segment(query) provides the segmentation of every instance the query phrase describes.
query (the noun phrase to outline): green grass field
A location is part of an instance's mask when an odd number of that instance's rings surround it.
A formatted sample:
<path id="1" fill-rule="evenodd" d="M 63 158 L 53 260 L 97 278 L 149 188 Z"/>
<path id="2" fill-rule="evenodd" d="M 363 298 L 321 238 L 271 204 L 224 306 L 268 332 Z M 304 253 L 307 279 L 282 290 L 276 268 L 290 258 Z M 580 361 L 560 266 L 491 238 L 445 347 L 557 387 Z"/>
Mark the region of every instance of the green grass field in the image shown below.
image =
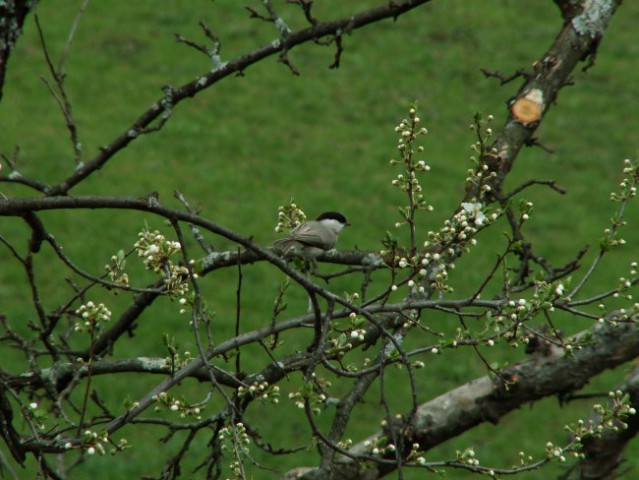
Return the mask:
<path id="1" fill-rule="evenodd" d="M 422 219 L 421 233 L 437 228 L 461 201 L 473 137 L 468 127 L 476 111 L 495 115 L 495 131 L 506 117 L 506 102 L 517 90 L 519 81 L 503 86 L 481 74 L 480 67 L 510 73 L 539 59 L 562 25 L 552 2 L 535 2 L 436 0 L 393 21 L 382 22 L 345 36 L 341 68 L 331 71 L 334 49 L 308 44 L 288 53 L 301 75 L 295 76 L 273 57 L 179 105 L 161 132 L 140 137 L 71 194 L 142 196 L 155 189 L 164 205 L 180 207 L 172 192 L 179 190 L 210 219 L 267 245 L 276 238 L 277 207 L 294 198 L 311 217 L 326 210 L 341 210 L 354 225 L 340 237 L 340 248 L 380 249 L 385 230 L 392 230 L 404 200 L 389 183 L 396 173 L 387 163 L 396 153 L 394 127 L 414 101 L 429 132 L 424 143 L 426 159 L 433 169 L 422 183 L 435 211 Z M 563 197 L 540 187 L 524 193 L 536 205 L 527 232 L 540 253 L 559 265 L 569 261 L 586 243 L 592 246 L 585 263 L 592 259 L 615 206 L 607 199 L 621 179 L 622 160 L 636 157 L 639 147 L 637 87 L 639 80 L 638 4 L 626 1 L 614 18 L 591 71 L 574 73 L 575 86 L 565 88 L 538 131 L 538 140 L 555 154 L 531 147 L 521 153 L 506 186 L 513 187 L 528 179 L 555 179 L 569 192 Z M 250 19 L 241 2 L 226 0 L 188 4 L 142 0 L 137 2 L 93 2 L 83 17 L 65 67 L 68 89 L 86 160 L 130 126 L 162 93 L 162 85 L 178 86 L 211 69 L 207 57 L 175 41 L 174 32 L 201 43 L 206 42 L 197 24 L 203 18 L 221 39 L 223 60 L 233 58 L 276 39 L 273 25 Z M 11 58 L 0 111 L 0 152 L 10 155 L 19 146 L 19 170 L 25 175 L 55 184 L 74 170 L 73 153 L 62 116 L 41 78 L 48 74 L 32 16 Z M 557 399 L 549 399 L 509 415 L 497 426 L 485 425 L 427 454 L 430 461 L 449 457 L 473 444 L 483 464 L 511 465 L 520 450 L 542 456 L 546 441 L 563 442 L 563 424 L 588 415 L 589 402 L 559 408 Z M 131 248 L 144 224 L 163 229 L 163 222 L 140 215 L 91 210 L 41 214 L 44 221 L 70 257 L 86 270 L 100 273 L 113 252 Z M 69 474 L 70 479 L 136 478 L 159 474 L 163 457 L 174 454 L 180 443 L 159 444 L 160 428 L 121 431 L 134 448 L 115 457 L 91 458 Z M 168 300 L 161 300 L 140 320 L 135 337 L 123 339 L 114 352 L 115 357 L 167 355 L 160 337 L 169 332 L 185 348 L 194 349 L 187 321 Z M 425 357 L 428 366 L 420 372 L 421 402 L 486 372 L 471 351 Z M 271 305 L 282 277 L 264 264 L 244 267 L 243 324 L 245 331 L 270 321 Z M 302 415 L 284 402 L 277 408 L 255 405 L 248 413 L 275 447 L 292 448 L 309 442 Z M 24 276 L 5 248 L 0 250 L 0 309 L 20 330 L 34 314 Z M 501 225 L 481 236 L 478 248 L 458 262 L 452 282 L 460 296 L 474 290 L 504 244 Z M 201 282 L 215 315 L 214 334 L 221 340 L 234 334 L 236 272 L 224 269 Z M 37 9 L 53 60 L 58 61 L 81 1 L 43 2 Z M 628 212 L 627 248 L 611 254 L 588 291 L 614 287 L 637 253 L 639 212 L 635 205 Z M 37 267 L 45 308 L 53 308 L 71 294 L 60 264 L 49 251 L 41 253 Z M 254 450 L 256 462 L 275 471 L 250 467 L 250 478 L 277 478 L 291 467 L 313 464 L 314 452 L 274 458 Z M 113 406 L 134 398 L 159 380 L 133 377 L 111 385 L 95 380 Z M 349 434 L 356 441 L 374 432 L 379 421 L 378 390 L 374 389 L 350 425 Z M 381 3 L 373 1 L 334 2 L 316 2 L 319 19 L 335 18 Z M 0 235 L 24 250 L 27 227 L 16 218 L 0 218 Z M 607 391 L 624 375 L 623 368 L 594 381 L 588 392 Z M 104 292 L 98 299 L 108 303 L 116 316 L 129 304 L 131 297 Z M 637 478 L 639 447 L 628 448 L 625 479 Z M 246 370 L 262 365 L 268 358 L 257 348 L 244 354 Z M 291 27 L 304 27 L 303 19 L 291 5 L 280 6 Z M 486 351 L 492 361 L 519 360 L 523 351 Z M 306 299 L 300 290 L 291 295 L 291 315 L 304 312 Z M 358 288 L 358 279 L 333 281 L 329 287 L 337 293 Z M 2 369 L 21 371 L 16 353 L 3 351 Z M 521 479 L 555 478 L 562 467 L 551 465 L 545 472 L 522 475 Z M 31 195 L 25 187 L 1 183 L 0 191 L 8 196 Z M 451 330 L 446 318 L 432 315 L 433 330 Z M 152 278 L 133 266 L 134 283 L 144 285 Z M 589 326 L 572 319 L 561 327 L 569 333 Z M 218 250 L 235 249 L 231 243 L 209 236 L 209 240 Z M 202 385 L 184 384 L 185 395 L 202 396 Z M 300 377 L 282 383 L 283 395 L 299 386 Z M 432 478 L 427 471 L 412 471 L 409 478 Z M 398 395 L 392 405 L 401 411 L 407 400 Z M 185 472 L 199 463 L 195 454 L 185 464 Z M 387 380 L 404 386 L 404 372 Z M 470 478 L 468 474 L 450 471 L 449 478 Z M 193 446 L 196 454 L 206 451 L 205 444 Z M 291 350 L 296 338 L 285 337 Z"/>

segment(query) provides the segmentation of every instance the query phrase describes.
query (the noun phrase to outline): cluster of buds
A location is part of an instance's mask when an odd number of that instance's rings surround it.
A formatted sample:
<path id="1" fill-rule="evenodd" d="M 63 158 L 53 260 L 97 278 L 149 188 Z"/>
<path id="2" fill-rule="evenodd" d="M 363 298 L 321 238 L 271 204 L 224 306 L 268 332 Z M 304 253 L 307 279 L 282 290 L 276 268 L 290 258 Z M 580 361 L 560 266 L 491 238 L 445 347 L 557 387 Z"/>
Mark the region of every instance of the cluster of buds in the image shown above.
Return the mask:
<path id="1" fill-rule="evenodd" d="M 489 151 L 488 139 L 493 135 L 492 129 L 488 125 L 495 119 L 491 114 L 484 118 L 480 113 L 476 113 L 474 121 L 469 128 L 476 133 L 476 142 L 472 144 L 470 148 L 473 153 L 470 158 L 471 162 L 476 165 L 476 168 L 468 170 L 468 175 L 466 179 L 467 184 L 481 196 L 491 191 L 490 183 L 496 177 L 496 173 L 489 170 L 488 166 L 484 162 L 485 157 L 490 155 L 494 156 L 497 152 L 493 149 Z"/>
<path id="2" fill-rule="evenodd" d="M 624 177 L 619 185 L 620 189 L 619 192 L 615 192 L 611 193 L 611 200 L 616 201 L 623 201 L 635 197 L 637 192 L 637 183 L 639 180 L 639 161 L 632 161 L 629 159 L 625 159 L 623 171 Z"/>
<path id="3" fill-rule="evenodd" d="M 430 231 L 428 233 L 429 240 L 424 242 L 424 247 L 428 248 L 435 245 L 449 248 L 453 246 L 462 247 L 466 247 L 477 244 L 475 237 L 478 231 L 484 228 L 498 218 L 500 212 L 487 213 L 483 204 L 476 201 L 463 202 L 455 215 L 451 218 L 446 220 L 442 228 L 438 232 Z"/>
<path id="4" fill-rule="evenodd" d="M 337 335 L 331 336 L 328 341 L 328 347 L 327 354 L 340 358 L 353 348 L 353 341 L 355 338 L 351 337 L 350 333 L 337 331 Z M 357 335 L 357 339 L 359 339 L 359 332 Z"/>
<path id="5" fill-rule="evenodd" d="M 606 251 L 613 247 L 625 244 L 625 239 L 617 237 L 620 227 L 627 225 L 624 218 L 627 202 L 636 196 L 637 188 L 637 183 L 639 180 L 639 160 L 633 161 L 626 159 L 624 162 L 624 170 L 623 168 L 624 177 L 619 186 L 619 191 L 611 193 L 611 200 L 621 204 L 612 217 L 611 222 L 611 227 L 604 230 L 604 236 L 600 241 L 600 246 L 602 251 Z"/>
<path id="6" fill-rule="evenodd" d="M 370 450 L 371 455 L 383 457 L 394 455 L 397 450 L 397 446 L 392 441 L 389 435 L 380 435 L 373 441 L 367 439 L 364 443 L 364 447 Z M 403 421 L 403 416 L 400 414 L 396 414 L 389 418 L 385 418 L 380 421 L 380 426 L 384 431 L 388 431 L 392 428 L 397 428 Z"/>
<path id="7" fill-rule="evenodd" d="M 543 281 L 536 281 L 534 285 L 536 291 L 528 298 L 511 298 L 503 301 L 498 310 L 491 312 L 486 316 L 485 327 L 480 337 L 484 340 L 485 345 L 492 347 L 502 338 L 506 340 L 511 347 L 517 348 L 521 344 L 530 345 L 531 340 L 538 338 L 534 335 L 530 336 L 530 331 L 521 327 L 525 322 L 533 318 L 541 311 L 553 312 L 555 303 L 564 301 L 568 298 L 565 284 L 559 281 L 551 283 Z M 580 348 L 579 344 L 557 338 L 555 344 L 567 353 L 571 353 L 574 347 Z M 455 341 L 460 344 L 470 339 L 470 331 L 458 329 Z"/>
<path id="8" fill-rule="evenodd" d="M 456 457 L 458 462 L 472 466 L 477 467 L 480 463 L 476 456 L 474 449 L 470 447 L 462 451 L 456 449 Z"/>
<path id="9" fill-rule="evenodd" d="M 412 443 L 411 450 L 407 456 L 407 461 L 415 465 L 420 466 L 425 466 L 427 463 L 425 456 L 424 458 L 424 453 L 419 443 Z"/>
<path id="10" fill-rule="evenodd" d="M 181 252 L 181 246 L 179 242 L 167 240 L 158 230 L 152 231 L 146 229 L 138 234 L 139 239 L 134 245 L 139 257 L 141 257 L 146 268 L 154 272 L 163 274 L 166 291 L 173 298 L 182 298 L 188 293 L 188 269 L 183 266 L 174 264 L 171 257 L 177 253 Z"/>
<path id="11" fill-rule="evenodd" d="M 74 330 L 79 332 L 94 333 L 101 325 L 110 321 L 112 313 L 105 305 L 101 303 L 96 305 L 94 302 L 90 301 L 85 304 L 81 305 L 75 312 L 80 318 L 75 324 Z"/>
<path id="12" fill-rule="evenodd" d="M 596 405 L 592 408 L 602 417 L 602 424 L 604 428 L 608 428 L 616 432 L 622 429 L 627 430 L 628 426 L 625 420 L 629 415 L 636 415 L 636 409 L 631 405 L 630 396 L 621 390 L 617 389 L 617 390 L 609 392 L 609 406 L 606 408 L 600 405 Z"/>
<path id="13" fill-rule="evenodd" d="M 414 213 L 417 209 L 433 210 L 433 206 L 426 202 L 417 174 L 430 171 L 430 166 L 422 159 L 415 159 L 416 154 L 424 151 L 423 146 L 414 146 L 413 142 L 420 136 L 427 133 L 426 128 L 420 126 L 420 119 L 415 108 L 410 108 L 409 113 L 409 118 L 402 120 L 394 129 L 399 134 L 398 147 L 401 160 L 390 159 L 390 165 L 403 164 L 404 170 L 390 183 L 408 195 L 409 205 L 399 209 L 404 221 L 396 223 L 396 227 L 400 227 L 405 221 L 412 225 Z"/>
<path id="14" fill-rule="evenodd" d="M 540 280 L 535 282 L 535 290 L 531 300 L 538 309 L 546 309 L 550 311 L 554 311 L 553 303 L 557 300 L 568 300 L 569 298 L 568 288 L 570 283 L 570 279 L 567 281 L 558 281 L 551 283 Z"/>
<path id="15" fill-rule="evenodd" d="M 192 361 L 193 359 L 192 355 L 190 351 L 185 351 L 182 355 L 177 351 L 171 351 L 171 356 L 165 357 L 166 364 L 170 366 L 172 371 L 176 371 Z"/>
<path id="16" fill-rule="evenodd" d="M 637 279 L 631 279 L 621 276 L 623 277 L 619 277 L 619 284 L 617 288 L 618 293 L 619 292 L 624 292 L 631 288 L 636 280 Z M 632 295 L 628 295 L 627 299 L 632 299 Z"/>
<path id="17" fill-rule="evenodd" d="M 288 205 L 280 206 L 278 208 L 278 222 L 275 231 L 279 233 L 284 232 L 288 232 L 306 220 L 306 216 L 302 209 L 299 208 L 295 202 L 292 200 Z"/>
<path id="18" fill-rule="evenodd" d="M 223 427 L 219 433 L 219 440 L 224 441 L 229 440 L 234 442 L 239 442 L 241 445 L 246 446 L 250 445 L 251 441 L 250 437 L 247 432 L 246 428 L 242 422 L 238 422 L 232 426 Z M 222 449 L 224 450 L 228 449 L 223 446 Z"/>
<path id="19" fill-rule="evenodd" d="M 550 440 L 545 446 L 546 452 L 546 456 L 548 460 L 557 460 L 562 463 L 566 461 L 565 452 L 567 451 L 562 447 L 554 445 Z"/>
<path id="20" fill-rule="evenodd" d="M 366 330 L 362 329 L 353 329 L 350 333 L 350 338 L 353 340 L 362 341 L 366 340 L 365 339 Z"/>
<path id="21" fill-rule="evenodd" d="M 297 392 L 290 392 L 288 398 L 294 402 L 296 407 L 300 409 L 304 409 L 306 400 L 308 400 L 311 411 L 314 415 L 319 415 L 321 411 L 326 405 L 328 398 L 326 394 L 321 391 L 319 393 L 315 388 L 314 382 L 307 382 L 302 385 L 301 391 Z M 330 382 L 317 377 L 313 372 L 312 377 L 322 389 L 331 386 Z"/>
<path id="22" fill-rule="evenodd" d="M 99 433 L 88 429 L 83 432 L 79 447 L 85 451 L 87 455 L 93 455 L 97 452 L 101 455 L 106 455 L 106 447 L 110 442 L 110 440 L 107 432 L 103 431 Z M 75 447 L 71 442 L 67 442 L 64 446 L 67 451 Z M 123 450 L 125 442 L 121 448 L 116 448 L 110 452 L 113 453 L 118 450 Z"/>
<path id="23" fill-rule="evenodd" d="M 312 394 L 308 396 L 309 403 L 311 407 L 311 412 L 316 415 L 320 414 L 323 407 L 325 406 L 327 399 L 326 395 L 322 393 L 317 394 L 313 392 Z M 296 408 L 303 409 L 305 406 L 305 399 L 307 398 L 304 393 L 300 392 L 290 392 L 288 398 L 294 401 Z"/>
<path id="24" fill-rule="evenodd" d="M 496 173 L 493 171 L 489 171 L 489 167 L 485 163 L 481 163 L 476 169 L 468 169 L 466 180 L 467 184 L 478 185 L 478 193 L 481 195 L 485 194 L 491 191 L 490 181 L 496 177 Z"/>
<path id="25" fill-rule="evenodd" d="M 242 457 L 250 455 L 249 448 L 251 443 L 251 439 L 245 426 L 241 421 L 236 424 L 221 428 L 219 434 L 219 439 L 221 443 L 221 450 L 224 452 L 230 452 L 232 459 L 229 465 L 232 476 L 227 478 L 228 480 L 233 479 L 241 479 L 245 478 L 244 472 L 242 466 Z"/>
<path id="26" fill-rule="evenodd" d="M 633 295 L 631 292 L 632 289 L 639 281 L 637 262 L 633 261 L 630 265 L 629 277 L 621 276 L 618 280 L 618 284 L 613 295 L 614 298 L 623 298 L 628 301 L 633 301 Z M 620 309 L 619 314 L 624 320 L 628 320 L 632 316 L 634 321 L 636 321 L 637 313 L 639 310 L 639 303 L 635 302 L 630 309 Z M 600 308 L 605 312 L 605 305 L 600 304 Z"/>
<path id="27" fill-rule="evenodd" d="M 526 466 L 532 463 L 534 459 L 535 458 L 531 455 L 527 454 L 523 451 L 519 451 L 518 456 L 519 458 L 519 462 L 520 466 Z"/>
<path id="28" fill-rule="evenodd" d="M 437 251 L 418 254 L 412 257 L 394 256 L 395 264 L 401 269 L 411 269 L 411 279 L 406 282 L 411 291 L 423 293 L 425 284 L 437 290 L 444 292 L 452 290 L 448 283 L 448 271 L 456 266 L 452 260 L 461 248 L 467 251 L 473 246 L 478 244 L 475 237 L 478 231 L 486 227 L 498 218 L 500 212 L 486 213 L 482 203 L 476 202 L 463 202 L 454 217 L 445 221 L 440 231 L 428 231 L 428 240 L 424 242 L 424 249 Z M 398 286 L 392 285 L 391 290 L 396 290 Z"/>
<path id="29" fill-rule="evenodd" d="M 606 429 L 615 432 L 627 429 L 628 425 L 625 420 L 630 415 L 636 415 L 636 410 L 632 406 L 629 395 L 618 389 L 614 391 L 608 392 L 609 402 L 607 406 L 599 404 L 595 404 L 593 408 L 595 415 L 586 421 L 580 419 L 575 423 L 567 425 L 563 428 L 570 433 L 574 439 L 572 444 L 562 449 L 553 446 L 550 442 L 546 445 L 548 455 L 558 457 L 557 451 L 561 450 L 561 456 L 566 451 L 570 451 L 575 457 L 582 458 L 581 447 L 585 439 L 590 438 L 600 438 Z"/>
<path id="30" fill-rule="evenodd" d="M 105 270 L 106 270 L 111 281 L 112 282 L 119 285 L 125 286 L 129 285 L 129 281 L 128 274 L 124 272 L 126 264 L 126 255 L 123 250 L 119 250 L 117 254 L 112 256 L 109 264 L 105 265 Z"/>
<path id="31" fill-rule="evenodd" d="M 391 443 L 386 443 L 388 444 L 378 447 L 379 446 L 374 446 L 371 450 L 372 455 L 380 456 L 384 457 L 385 456 L 393 453 L 397 450 L 395 445 Z"/>
<path id="32" fill-rule="evenodd" d="M 530 342 L 530 337 L 525 329 L 520 327 L 525 321 L 534 316 L 545 302 L 541 302 L 537 296 L 532 301 L 524 298 L 514 299 L 507 300 L 501 307 L 498 313 L 489 315 L 487 317 L 485 325 L 486 327 L 480 337 L 485 345 L 492 348 L 502 338 L 506 339 L 511 347 L 518 347 L 520 342 L 526 344 Z M 469 331 L 460 332 L 458 329 L 459 336 L 455 339 L 460 343 L 469 338 Z"/>
<path id="33" fill-rule="evenodd" d="M 349 314 L 349 329 L 350 331 L 349 335 L 352 340 L 364 341 L 366 332 L 366 330 L 361 327 L 365 324 L 365 320 L 357 315 L 354 311 Z"/>
<path id="34" fill-rule="evenodd" d="M 139 257 L 143 258 L 144 265 L 148 269 L 158 273 L 163 271 L 169 261 L 169 258 L 176 253 L 181 251 L 181 246 L 179 242 L 167 240 L 158 230 L 153 231 L 145 230 L 138 234 L 139 240 L 134 244 Z"/>
<path id="35" fill-rule="evenodd" d="M 490 181 L 495 175 L 484 162 L 484 157 L 488 152 L 487 140 L 492 134 L 492 130 L 485 125 L 493 121 L 492 115 L 484 118 L 477 114 L 472 129 L 477 133 L 477 142 L 471 147 L 480 157 L 471 157 L 476 167 L 470 170 L 468 181 L 476 185 L 474 197 L 461 204 L 456 214 L 445 222 L 438 231 L 430 231 L 424 245 L 426 250 L 434 253 L 417 253 L 415 212 L 419 209 L 434 210 L 425 200 L 418 179 L 418 173 L 431 170 L 425 161 L 415 157 L 423 151 L 423 147 L 413 145 L 419 136 L 427 133 L 426 129 L 420 126 L 420 119 L 415 108 L 411 108 L 407 119 L 403 119 L 394 129 L 399 135 L 398 149 L 401 156 L 400 160 L 391 160 L 391 165 L 401 164 L 405 168 L 391 183 L 409 196 L 409 204 L 399 209 L 404 221 L 394 224 L 398 228 L 405 224 L 409 226 L 411 235 L 410 256 L 395 255 L 394 262 L 400 269 L 411 269 L 410 276 L 398 284 L 391 285 L 391 291 L 397 290 L 398 285 L 407 284 L 412 294 L 422 294 L 429 288 L 444 292 L 452 290 L 448 284 L 448 270 L 454 268 L 453 259 L 463 251 L 466 252 L 477 243 L 476 234 L 498 218 L 500 211 L 489 212 L 482 201 L 483 195 L 490 191 Z M 383 244 L 391 251 L 398 252 L 397 241 L 388 235 Z"/>
<path id="36" fill-rule="evenodd" d="M 187 281 L 188 275 L 188 269 L 181 265 L 176 265 L 171 262 L 169 262 L 167 266 L 164 282 L 166 290 L 170 297 L 173 298 L 179 297 L 181 299 L 185 298 L 189 291 L 189 286 Z M 197 274 L 193 275 L 197 278 Z"/>
<path id="37" fill-rule="evenodd" d="M 399 133 L 399 138 L 397 147 L 402 156 L 403 159 L 408 159 L 413 156 L 414 151 L 412 142 L 417 139 L 418 136 L 427 134 L 427 129 L 423 127 L 419 127 L 420 119 L 417 115 L 417 110 L 413 107 L 409 111 L 409 119 L 403 119 L 395 128 L 395 132 Z M 422 152 L 424 147 L 417 147 L 417 152 Z M 412 164 L 412 158 L 410 158 L 411 162 Z"/>
<path id="38" fill-rule="evenodd" d="M 279 403 L 280 389 L 278 385 L 271 385 L 266 381 L 261 382 L 256 382 L 246 387 L 242 386 L 238 387 L 238 396 L 241 398 L 247 396 L 254 398 L 258 398 L 263 401 L 269 401 L 274 404 Z"/>
<path id="39" fill-rule="evenodd" d="M 153 400 L 166 407 L 172 412 L 179 413 L 181 418 L 191 417 L 199 420 L 202 418 L 201 413 L 201 407 L 196 405 L 191 405 L 182 399 L 181 400 L 165 392 L 161 392 L 160 394 L 153 397 Z M 158 412 L 161 411 L 160 406 L 156 406 L 154 411 Z"/>
<path id="40" fill-rule="evenodd" d="M 337 446 L 343 450 L 347 450 L 351 448 L 353 445 L 353 440 L 350 438 L 345 438 L 345 439 L 338 441 Z"/>
<path id="41" fill-rule="evenodd" d="M 302 392 L 290 392 L 288 396 L 290 400 L 294 401 L 296 407 L 300 409 L 303 409 L 305 405 L 305 401 L 304 403 L 305 397 L 300 393 Z"/>

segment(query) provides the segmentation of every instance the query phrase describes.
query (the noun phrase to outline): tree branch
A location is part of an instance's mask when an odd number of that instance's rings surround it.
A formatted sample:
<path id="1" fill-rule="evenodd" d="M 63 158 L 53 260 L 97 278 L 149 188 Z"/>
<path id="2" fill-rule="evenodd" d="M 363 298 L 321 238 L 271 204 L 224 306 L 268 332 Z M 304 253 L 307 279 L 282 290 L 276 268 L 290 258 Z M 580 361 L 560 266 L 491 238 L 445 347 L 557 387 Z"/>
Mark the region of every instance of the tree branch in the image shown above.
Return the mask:
<path id="1" fill-rule="evenodd" d="M 529 76 L 509 104 L 509 115 L 500 133 L 483 158 L 490 171 L 495 172 L 496 176 L 491 183 L 492 191 L 496 193 L 500 192 L 505 178 L 512 167 L 521 148 L 530 143 L 536 130 L 546 114 L 554 103 L 560 91 L 567 83 L 577 64 L 594 54 L 609 22 L 621 2 L 620 0 L 612 0 L 604 2 L 581 1 L 582 10 L 577 13 L 573 12 L 573 17 L 565 24 L 553 43 L 534 65 L 534 75 Z M 484 197 L 477 186 L 466 191 L 466 200 Z M 598 19 L 590 23 L 589 18 Z"/>
<path id="2" fill-rule="evenodd" d="M 286 36 L 230 61 L 222 63 L 219 67 L 179 87 L 165 87 L 165 95 L 144 112 L 129 128 L 110 143 L 102 148 L 99 154 L 92 159 L 78 166 L 74 173 L 58 184 L 47 188 L 47 194 L 51 196 L 65 195 L 76 185 L 101 168 L 117 153 L 123 149 L 142 134 L 153 128 L 154 122 L 158 121 L 162 123 L 168 120 L 174 107 L 184 100 L 190 98 L 226 77 L 245 71 L 249 67 L 271 55 L 287 53 L 297 46 L 328 35 L 334 35 L 344 31 L 351 31 L 388 18 L 395 18 L 431 0 L 405 0 L 400 2 L 388 2 L 384 5 L 355 14 L 342 19 L 316 23 L 310 27 L 291 32 Z M 0 176 L 0 181 L 12 181 L 8 176 Z"/>
<path id="3" fill-rule="evenodd" d="M 22 32 L 22 28 L 27 15 L 37 6 L 40 0 L 9 0 L 0 4 L 0 25 L 4 26 L 0 30 L 0 100 L 2 99 L 4 82 L 9 58 L 16 43 Z"/>
<path id="4" fill-rule="evenodd" d="M 534 358 L 501 370 L 499 377 L 483 376 L 463 385 L 419 406 L 415 416 L 401 436 L 407 444 L 418 443 L 421 451 L 426 451 L 484 422 L 496 423 L 508 413 L 526 404 L 548 396 L 563 394 L 583 388 L 591 378 L 607 369 L 615 368 L 639 355 L 639 332 L 634 323 L 610 323 L 598 324 L 574 337 L 575 341 L 586 336 L 591 336 L 588 344 L 576 351 L 572 357 L 564 355 L 562 350 L 555 351 L 542 359 Z M 378 479 L 396 469 L 396 461 L 366 462 L 356 462 L 347 456 L 334 460 L 332 474 L 336 479 L 343 475 L 352 480 L 369 480 Z M 349 454 L 356 458 L 362 455 L 372 457 L 372 446 L 382 444 L 387 432 L 380 431 L 365 439 L 349 450 Z M 300 480 L 315 479 L 319 470 L 315 468 L 290 471 L 283 478 Z M 498 378 L 507 378 L 511 382 L 506 389 Z"/>

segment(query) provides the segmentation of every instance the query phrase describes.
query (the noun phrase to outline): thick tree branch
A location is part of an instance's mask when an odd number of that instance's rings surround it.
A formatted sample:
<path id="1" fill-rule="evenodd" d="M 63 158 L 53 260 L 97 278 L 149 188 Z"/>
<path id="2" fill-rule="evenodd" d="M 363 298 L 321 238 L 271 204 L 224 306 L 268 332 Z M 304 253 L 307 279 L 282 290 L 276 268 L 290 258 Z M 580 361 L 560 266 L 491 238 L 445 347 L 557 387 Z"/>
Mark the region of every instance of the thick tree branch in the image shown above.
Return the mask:
<path id="1" fill-rule="evenodd" d="M 0 3 L 0 101 L 2 98 L 4 82 L 10 55 L 18 39 L 22 32 L 22 28 L 27 15 L 37 6 L 40 0 L 9 0 Z"/>
<path id="2" fill-rule="evenodd" d="M 420 406 L 406 430 L 399 433 L 407 445 L 418 443 L 421 450 L 426 451 L 484 422 L 497 423 L 503 416 L 520 407 L 548 396 L 565 394 L 583 388 L 591 378 L 607 369 L 615 368 L 639 355 L 639 332 L 634 323 L 620 323 L 616 325 L 612 323 L 596 324 L 576 337 L 591 336 L 589 342 L 571 356 L 564 355 L 560 349 L 544 357 L 531 359 L 501 370 L 499 377 L 484 376 L 448 392 Z M 371 480 L 380 478 L 396 469 L 395 460 L 380 463 L 368 462 L 359 464 L 348 457 L 342 457 L 335 461 L 331 478 L 348 478 L 352 480 Z M 381 431 L 372 435 L 349 450 L 351 456 L 372 456 L 372 446 L 377 445 L 389 432 Z M 293 470 L 282 478 L 299 480 L 323 478 L 317 476 L 318 468 Z M 504 388 L 500 378 L 506 378 L 511 382 L 508 388 Z"/>
<path id="3" fill-rule="evenodd" d="M 493 192 L 497 193 L 501 192 L 503 182 L 522 147 L 530 143 L 539 125 L 550 108 L 555 102 L 560 90 L 566 85 L 577 64 L 595 53 L 610 20 L 621 3 L 621 0 L 608 0 L 604 1 L 580 1 L 581 9 L 572 9 L 573 16 L 567 21 L 551 46 L 535 63 L 533 74 L 525 75 L 526 80 L 517 93 L 509 102 L 509 116 L 496 139 L 482 159 L 496 176 L 490 183 Z M 480 185 L 475 185 L 466 192 L 466 200 L 483 197 L 479 189 Z"/>
<path id="4" fill-rule="evenodd" d="M 59 361 L 50 368 L 43 368 L 38 373 L 29 372 L 6 379 L 6 384 L 12 388 L 19 389 L 27 386 L 31 388 L 41 388 L 44 381 L 53 384 L 59 390 L 75 378 L 85 378 L 89 372 L 84 364 Z M 167 358 L 145 357 L 135 357 L 137 358 L 113 359 L 104 359 L 96 360 L 92 365 L 91 375 L 95 376 L 128 373 L 163 375 L 171 375 L 176 368 Z M 237 388 L 241 383 L 230 373 L 215 367 L 215 374 L 219 383 Z M 204 367 L 199 370 L 193 371 L 190 377 L 201 382 L 210 381 L 210 372 Z"/>

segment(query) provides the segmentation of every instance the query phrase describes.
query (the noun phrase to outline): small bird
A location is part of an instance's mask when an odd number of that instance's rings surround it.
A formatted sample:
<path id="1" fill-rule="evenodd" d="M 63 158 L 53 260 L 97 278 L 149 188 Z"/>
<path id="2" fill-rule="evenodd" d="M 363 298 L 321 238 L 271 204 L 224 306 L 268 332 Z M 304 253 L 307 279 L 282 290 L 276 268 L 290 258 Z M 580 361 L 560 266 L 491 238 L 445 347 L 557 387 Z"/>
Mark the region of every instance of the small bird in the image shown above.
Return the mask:
<path id="1" fill-rule="evenodd" d="M 302 223 L 293 229 L 287 237 L 278 240 L 274 243 L 274 247 L 281 252 L 284 258 L 301 257 L 304 261 L 308 261 L 312 260 L 321 254 L 335 248 L 339 233 L 349 224 L 343 214 L 332 211 L 322 213 L 316 220 Z"/>

